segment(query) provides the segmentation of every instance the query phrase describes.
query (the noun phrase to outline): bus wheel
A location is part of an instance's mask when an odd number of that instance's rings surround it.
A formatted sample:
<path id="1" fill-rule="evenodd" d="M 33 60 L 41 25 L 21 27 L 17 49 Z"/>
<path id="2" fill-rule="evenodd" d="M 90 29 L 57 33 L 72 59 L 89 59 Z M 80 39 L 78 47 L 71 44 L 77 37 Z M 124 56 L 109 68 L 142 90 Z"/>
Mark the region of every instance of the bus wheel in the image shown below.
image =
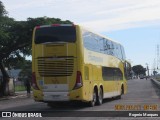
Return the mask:
<path id="1" fill-rule="evenodd" d="M 122 85 L 121 89 L 120 93 L 121 92 L 119 96 L 117 96 L 117 99 L 121 99 L 121 97 L 123 94 L 123 87 Z"/>
<path id="2" fill-rule="evenodd" d="M 96 90 L 94 88 L 92 101 L 89 102 L 89 105 L 92 107 L 94 107 L 97 99 Z"/>
<path id="3" fill-rule="evenodd" d="M 49 102 L 48 101 L 47 106 L 53 108 L 51 107 L 55 107 L 55 104 L 51 102 Z"/>
<path id="4" fill-rule="evenodd" d="M 103 93 L 102 88 L 100 88 L 98 97 L 97 98 L 97 105 L 101 105 L 103 102 Z"/>

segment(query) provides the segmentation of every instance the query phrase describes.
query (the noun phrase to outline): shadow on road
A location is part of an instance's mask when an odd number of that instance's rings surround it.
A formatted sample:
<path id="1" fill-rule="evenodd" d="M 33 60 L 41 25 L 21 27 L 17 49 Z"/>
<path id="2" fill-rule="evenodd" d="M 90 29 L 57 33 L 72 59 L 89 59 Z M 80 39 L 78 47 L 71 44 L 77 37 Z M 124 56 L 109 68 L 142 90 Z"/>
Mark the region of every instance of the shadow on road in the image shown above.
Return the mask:
<path id="1" fill-rule="evenodd" d="M 47 106 L 51 107 L 50 108 L 50 110 L 77 110 L 86 108 L 90 107 L 88 103 L 87 102 L 83 102 L 73 101 L 71 102 L 59 102 L 53 103 Z M 116 100 L 120 100 L 119 99 L 115 97 L 116 98 L 111 98 L 105 99 L 103 100 L 103 104 L 111 102 Z"/>

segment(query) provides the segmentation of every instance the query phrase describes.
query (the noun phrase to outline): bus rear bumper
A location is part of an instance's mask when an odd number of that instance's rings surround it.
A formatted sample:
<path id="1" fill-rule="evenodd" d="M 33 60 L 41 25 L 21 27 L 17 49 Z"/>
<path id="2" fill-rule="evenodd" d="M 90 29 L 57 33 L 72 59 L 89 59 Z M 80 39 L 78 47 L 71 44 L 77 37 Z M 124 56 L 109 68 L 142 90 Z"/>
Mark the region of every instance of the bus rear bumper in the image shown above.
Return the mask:
<path id="1" fill-rule="evenodd" d="M 48 101 L 69 101 L 70 100 L 69 97 L 69 92 L 43 92 L 43 101 L 47 102 Z"/>

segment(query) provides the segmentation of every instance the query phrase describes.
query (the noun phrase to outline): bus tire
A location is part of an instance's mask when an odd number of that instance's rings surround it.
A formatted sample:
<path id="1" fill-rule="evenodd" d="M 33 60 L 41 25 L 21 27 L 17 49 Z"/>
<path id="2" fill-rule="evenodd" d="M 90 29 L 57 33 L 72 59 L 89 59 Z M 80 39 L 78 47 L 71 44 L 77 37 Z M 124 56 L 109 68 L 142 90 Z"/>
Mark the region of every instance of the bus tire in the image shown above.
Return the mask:
<path id="1" fill-rule="evenodd" d="M 116 97 L 118 98 L 116 99 L 121 99 L 121 95 L 120 95 Z"/>
<path id="2" fill-rule="evenodd" d="M 94 88 L 93 93 L 92 99 L 89 103 L 89 105 L 92 107 L 94 107 L 96 103 L 97 98 L 96 91 Z"/>
<path id="3" fill-rule="evenodd" d="M 99 90 L 99 93 L 97 99 L 97 105 L 101 105 L 103 102 L 103 91 L 101 87 Z"/>
<path id="4" fill-rule="evenodd" d="M 53 102 L 49 102 L 48 101 L 47 106 L 52 108 L 56 106 L 55 105 Z"/>
<path id="5" fill-rule="evenodd" d="M 124 93 L 124 89 L 122 85 L 121 90 L 121 92 L 119 96 L 117 96 L 117 99 L 121 99 L 123 97 L 121 97 Z"/>

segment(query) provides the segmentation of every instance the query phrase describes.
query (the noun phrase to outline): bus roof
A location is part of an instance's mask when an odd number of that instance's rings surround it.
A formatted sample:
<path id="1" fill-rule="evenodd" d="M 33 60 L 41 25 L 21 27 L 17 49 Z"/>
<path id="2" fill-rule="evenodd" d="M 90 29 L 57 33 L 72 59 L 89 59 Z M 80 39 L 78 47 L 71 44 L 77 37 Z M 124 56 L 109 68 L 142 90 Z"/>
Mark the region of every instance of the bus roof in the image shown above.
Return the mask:
<path id="1" fill-rule="evenodd" d="M 112 40 L 112 39 L 100 34 L 89 29 L 85 27 L 80 25 L 76 25 L 72 23 L 70 24 L 57 24 L 43 25 L 38 26 L 34 27 L 37 29 L 38 28 L 48 27 L 57 26 L 76 26 L 84 29 L 90 31 L 90 32 L 102 37 L 108 40 L 118 44 L 122 46 L 123 47 L 120 43 L 114 40 Z"/>

